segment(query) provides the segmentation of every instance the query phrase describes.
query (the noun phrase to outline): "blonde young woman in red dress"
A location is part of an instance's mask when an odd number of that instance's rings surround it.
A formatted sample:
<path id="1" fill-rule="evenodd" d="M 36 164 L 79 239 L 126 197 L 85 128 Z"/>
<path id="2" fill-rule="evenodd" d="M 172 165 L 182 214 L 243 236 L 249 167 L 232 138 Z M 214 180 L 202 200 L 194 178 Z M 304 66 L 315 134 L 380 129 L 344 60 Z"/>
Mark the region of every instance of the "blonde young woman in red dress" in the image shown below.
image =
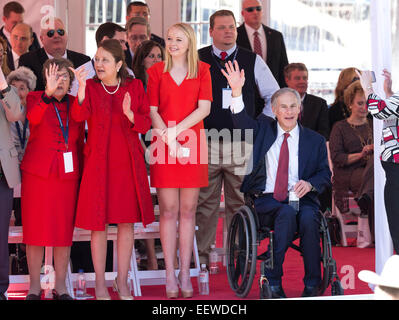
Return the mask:
<path id="1" fill-rule="evenodd" d="M 117 247 L 117 277 L 114 282 L 114 287 L 118 292 L 120 298 L 126 300 L 133 299 L 127 285 L 128 274 L 134 239 L 133 223 L 142 221 L 144 225 L 154 221 L 154 214 L 142 148 L 139 138 L 139 133 L 144 134 L 150 129 L 151 123 L 149 104 L 141 81 L 128 76 L 122 48 L 117 40 L 104 40 L 98 47 L 94 64 L 97 76 L 87 81 L 84 69 L 75 72 L 79 85 L 78 95 L 72 107 L 72 117 L 78 121 L 88 120 L 88 136 L 84 151 L 84 167 L 80 189 L 75 226 L 92 231 L 91 246 L 93 263 L 96 275 L 96 299 L 110 300 L 105 281 L 107 231 L 108 224 L 118 224 Z"/>
<path id="2" fill-rule="evenodd" d="M 169 28 L 166 43 L 166 60 L 156 64 L 147 70 L 149 76 L 147 91 L 150 101 L 151 115 L 154 131 L 159 133 L 154 139 L 150 149 L 151 155 L 150 163 L 151 185 L 156 188 L 160 207 L 160 234 L 164 254 L 166 270 L 166 294 L 168 298 L 177 298 L 179 292 L 178 287 L 179 283 L 183 297 L 192 297 L 193 291 L 190 276 L 190 266 L 195 228 L 195 215 L 200 187 L 208 186 L 207 149 L 205 134 L 203 130 L 203 119 L 209 114 L 212 97 L 212 90 L 211 79 L 208 65 L 199 61 L 196 46 L 196 38 L 193 30 L 188 24 L 178 23 Z M 174 263 L 176 258 L 177 231 L 179 235 L 180 272 L 177 279 L 175 275 Z M 165 141 L 166 145 L 159 141 Z"/>

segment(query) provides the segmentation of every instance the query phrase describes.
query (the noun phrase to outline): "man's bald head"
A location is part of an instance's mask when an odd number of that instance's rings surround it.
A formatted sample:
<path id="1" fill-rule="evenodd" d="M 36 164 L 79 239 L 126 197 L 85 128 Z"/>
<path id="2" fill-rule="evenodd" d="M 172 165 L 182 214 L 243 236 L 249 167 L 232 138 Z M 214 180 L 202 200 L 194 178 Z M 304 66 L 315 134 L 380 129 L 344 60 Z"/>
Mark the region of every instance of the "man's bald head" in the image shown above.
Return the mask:
<path id="1" fill-rule="evenodd" d="M 25 53 L 28 52 L 29 48 L 33 41 L 33 31 L 30 25 L 29 25 L 25 23 L 19 23 L 14 26 L 14 27 L 11 32 L 10 41 L 11 46 L 14 51 L 20 56 Z"/>
<path id="2" fill-rule="evenodd" d="M 55 18 L 50 18 L 45 21 L 42 21 L 40 34 L 40 38 L 43 44 L 43 47 L 47 53 L 54 57 L 62 57 L 64 54 L 66 49 L 68 38 L 64 25 L 63 21 L 61 19 L 54 17 Z"/>

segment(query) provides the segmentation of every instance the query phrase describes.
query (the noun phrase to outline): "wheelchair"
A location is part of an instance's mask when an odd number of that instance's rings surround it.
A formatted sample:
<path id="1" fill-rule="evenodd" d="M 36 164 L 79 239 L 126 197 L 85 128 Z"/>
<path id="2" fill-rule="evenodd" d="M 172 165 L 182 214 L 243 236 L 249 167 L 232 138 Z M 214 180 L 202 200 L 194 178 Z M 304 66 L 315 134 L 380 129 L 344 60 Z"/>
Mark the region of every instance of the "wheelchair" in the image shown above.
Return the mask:
<path id="1" fill-rule="evenodd" d="M 262 261 L 260 267 L 261 275 L 259 279 L 260 299 L 270 299 L 272 295 L 268 281 L 265 275 L 265 268 L 272 269 L 274 264 L 273 257 L 273 229 L 269 226 L 261 226 L 255 209 L 254 202 L 257 195 L 253 194 L 245 194 L 245 204 L 234 214 L 228 231 L 226 252 L 228 261 L 227 264 L 227 273 L 229 284 L 232 289 L 238 297 L 244 298 L 248 295 L 255 277 L 257 263 L 258 259 Z M 318 292 L 319 297 L 323 294 L 331 283 L 331 295 L 343 295 L 344 291 L 341 285 L 337 272 L 336 263 L 332 256 L 331 242 L 327 224 L 325 217 L 321 214 L 320 234 L 321 238 L 321 253 L 320 262 L 322 265 L 322 279 L 319 285 Z M 260 242 L 269 237 L 269 249 L 263 254 L 257 256 L 257 249 Z M 302 254 L 301 248 L 291 242 L 291 247 Z M 293 242 L 300 237 L 297 233 Z"/>

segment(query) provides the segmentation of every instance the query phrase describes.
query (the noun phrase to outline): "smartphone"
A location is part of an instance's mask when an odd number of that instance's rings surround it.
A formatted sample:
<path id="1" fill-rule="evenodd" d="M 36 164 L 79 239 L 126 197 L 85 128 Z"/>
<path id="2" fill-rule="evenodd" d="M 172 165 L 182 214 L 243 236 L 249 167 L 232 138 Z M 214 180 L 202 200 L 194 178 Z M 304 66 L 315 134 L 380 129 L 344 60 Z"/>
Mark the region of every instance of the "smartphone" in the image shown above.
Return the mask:
<path id="1" fill-rule="evenodd" d="M 375 83 L 376 81 L 375 72 L 373 71 L 371 71 L 372 81 L 372 83 Z"/>

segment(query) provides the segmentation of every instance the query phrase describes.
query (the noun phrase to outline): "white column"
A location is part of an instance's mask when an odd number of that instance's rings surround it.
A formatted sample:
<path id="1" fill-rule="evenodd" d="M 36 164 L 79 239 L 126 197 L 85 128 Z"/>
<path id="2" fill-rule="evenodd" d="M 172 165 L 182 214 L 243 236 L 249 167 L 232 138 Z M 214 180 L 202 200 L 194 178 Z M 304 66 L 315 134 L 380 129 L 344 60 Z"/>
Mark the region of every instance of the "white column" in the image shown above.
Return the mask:
<path id="1" fill-rule="evenodd" d="M 382 168 L 380 161 L 381 146 L 380 145 L 382 130 L 382 121 L 374 118 L 374 171 L 375 185 L 374 189 L 375 205 L 375 242 L 376 246 L 375 255 L 375 268 L 377 273 L 380 274 L 386 261 L 393 254 L 393 247 L 386 216 L 384 201 L 385 171 Z M 382 97 L 386 97 L 383 90 L 383 83 L 384 79 L 381 75 L 384 68 L 391 70 L 391 55 L 392 51 L 391 44 L 391 0 L 371 0 L 371 15 L 372 67 L 376 75 L 377 81 L 374 85 L 375 92 Z"/>

